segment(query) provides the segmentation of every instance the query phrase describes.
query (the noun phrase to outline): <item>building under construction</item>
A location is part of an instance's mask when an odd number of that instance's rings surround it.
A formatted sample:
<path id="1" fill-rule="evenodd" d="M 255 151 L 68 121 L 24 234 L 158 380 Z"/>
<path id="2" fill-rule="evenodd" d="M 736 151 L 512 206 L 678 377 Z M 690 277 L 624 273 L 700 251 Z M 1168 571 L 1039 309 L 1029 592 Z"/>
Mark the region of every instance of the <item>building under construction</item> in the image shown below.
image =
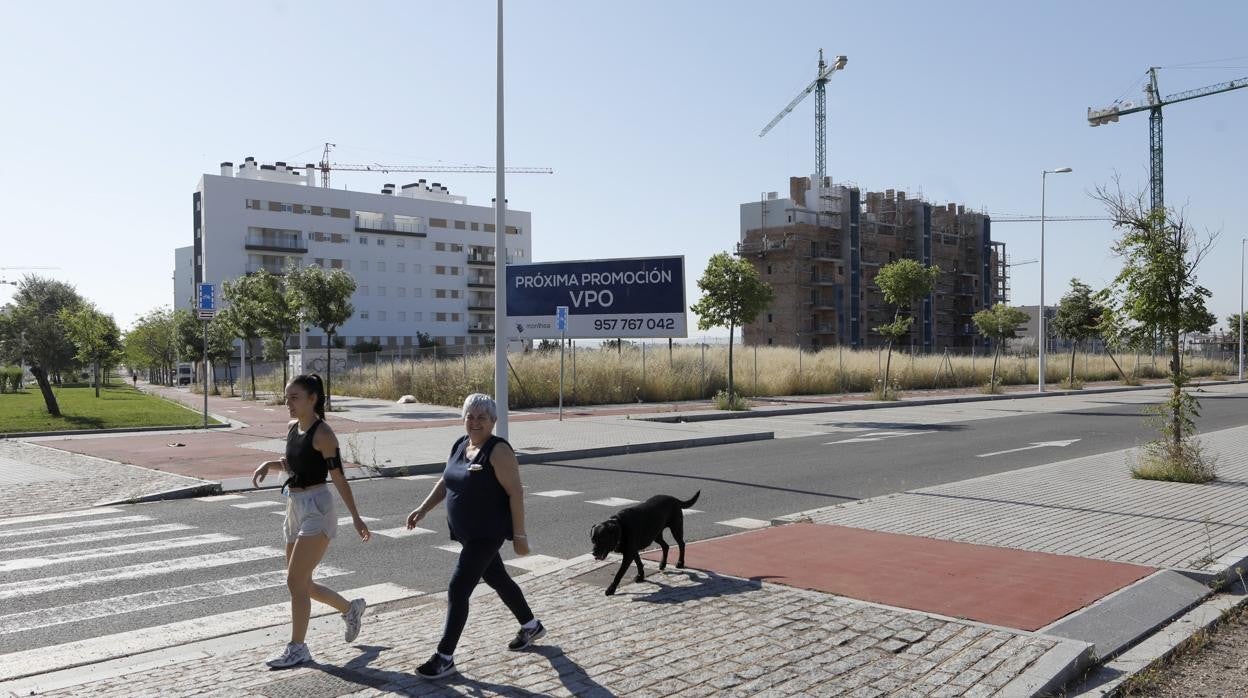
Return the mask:
<path id="1" fill-rule="evenodd" d="M 932 294 L 917 304 L 909 340 L 902 342 L 918 351 L 969 350 L 974 346 L 987 347 L 987 341 L 976 333 L 972 320 L 973 313 L 1008 299 L 1008 274 L 1003 243 L 991 241 L 990 217 L 957 204 L 936 205 L 900 191 L 862 192 L 855 186 L 835 184 L 828 178 L 813 183 L 809 177 L 792 177 L 788 199 L 773 191 L 759 201 L 742 204 L 738 255 L 751 261 L 776 293 L 772 305 L 742 331 L 746 344 L 802 346 L 808 349 L 839 345 L 862 348 L 882 346 L 886 339 L 872 329 L 892 321 L 894 309 L 886 303 L 873 278 L 883 265 L 905 257 L 942 270 Z"/>

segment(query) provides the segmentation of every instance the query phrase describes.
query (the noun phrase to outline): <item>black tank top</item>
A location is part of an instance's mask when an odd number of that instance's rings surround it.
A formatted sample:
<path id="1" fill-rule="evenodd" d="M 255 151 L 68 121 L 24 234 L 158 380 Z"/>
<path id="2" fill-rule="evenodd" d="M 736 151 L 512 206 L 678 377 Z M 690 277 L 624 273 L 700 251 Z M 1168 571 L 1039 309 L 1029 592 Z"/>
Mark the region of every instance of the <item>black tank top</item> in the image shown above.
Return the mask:
<path id="1" fill-rule="evenodd" d="M 491 436 L 470 461 L 465 454 L 469 436 L 465 435 L 455 442 L 443 474 L 446 496 L 447 521 L 452 539 L 461 542 L 485 539 L 512 539 L 513 535 L 509 496 L 498 480 L 489 458 L 496 444 L 509 443 L 497 436 Z"/>
<path id="2" fill-rule="evenodd" d="M 323 420 L 319 419 L 304 433 L 299 435 L 297 421 L 289 426 L 285 455 L 287 466 L 291 474 L 284 486 L 303 488 L 327 482 L 329 467 L 323 455 L 313 446 L 314 434 Z"/>

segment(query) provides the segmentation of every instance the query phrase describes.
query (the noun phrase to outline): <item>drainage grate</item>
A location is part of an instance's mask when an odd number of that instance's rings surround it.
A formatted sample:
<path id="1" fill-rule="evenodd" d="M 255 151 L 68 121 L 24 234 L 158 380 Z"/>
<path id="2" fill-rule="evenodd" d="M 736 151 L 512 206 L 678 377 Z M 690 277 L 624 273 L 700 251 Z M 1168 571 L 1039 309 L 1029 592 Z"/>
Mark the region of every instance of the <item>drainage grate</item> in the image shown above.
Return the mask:
<path id="1" fill-rule="evenodd" d="M 379 688 L 387 684 L 388 680 L 347 669 L 326 667 L 323 671 L 265 684 L 251 689 L 269 698 L 332 698 L 358 692 L 365 688 Z"/>

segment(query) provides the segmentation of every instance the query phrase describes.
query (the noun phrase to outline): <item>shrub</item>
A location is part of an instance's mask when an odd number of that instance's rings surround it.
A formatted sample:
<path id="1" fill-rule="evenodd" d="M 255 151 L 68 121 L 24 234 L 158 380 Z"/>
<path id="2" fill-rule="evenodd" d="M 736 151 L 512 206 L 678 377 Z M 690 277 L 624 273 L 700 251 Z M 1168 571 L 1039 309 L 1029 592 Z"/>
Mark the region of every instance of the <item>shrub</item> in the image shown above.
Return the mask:
<path id="1" fill-rule="evenodd" d="M 730 396 L 727 390 L 719 390 L 714 397 L 714 403 L 716 408 L 721 410 L 736 411 L 748 411 L 750 408 L 748 401 L 741 394 L 734 394 Z"/>

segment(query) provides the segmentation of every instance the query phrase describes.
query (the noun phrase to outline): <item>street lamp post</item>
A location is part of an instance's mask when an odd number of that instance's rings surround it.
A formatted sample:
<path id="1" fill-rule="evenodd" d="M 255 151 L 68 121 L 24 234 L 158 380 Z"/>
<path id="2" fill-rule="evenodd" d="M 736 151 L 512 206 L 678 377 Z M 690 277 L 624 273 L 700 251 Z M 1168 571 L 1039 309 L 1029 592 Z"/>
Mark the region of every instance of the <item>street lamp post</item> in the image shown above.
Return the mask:
<path id="1" fill-rule="evenodd" d="M 1044 294 L 1045 266 L 1045 188 L 1047 174 L 1068 173 L 1073 172 L 1071 167 L 1063 167 L 1052 170 L 1042 170 L 1042 204 L 1040 220 L 1041 224 L 1040 247 L 1040 292 L 1038 330 L 1038 392 L 1044 393 L 1045 389 L 1045 352 L 1047 340 L 1046 329 L 1046 310 Z"/>
<path id="2" fill-rule="evenodd" d="M 1244 336 L 1244 256 L 1245 243 L 1248 243 L 1248 238 L 1241 238 L 1241 282 L 1240 305 L 1238 336 L 1238 380 L 1244 381 L 1244 355 L 1245 351 Z"/>

